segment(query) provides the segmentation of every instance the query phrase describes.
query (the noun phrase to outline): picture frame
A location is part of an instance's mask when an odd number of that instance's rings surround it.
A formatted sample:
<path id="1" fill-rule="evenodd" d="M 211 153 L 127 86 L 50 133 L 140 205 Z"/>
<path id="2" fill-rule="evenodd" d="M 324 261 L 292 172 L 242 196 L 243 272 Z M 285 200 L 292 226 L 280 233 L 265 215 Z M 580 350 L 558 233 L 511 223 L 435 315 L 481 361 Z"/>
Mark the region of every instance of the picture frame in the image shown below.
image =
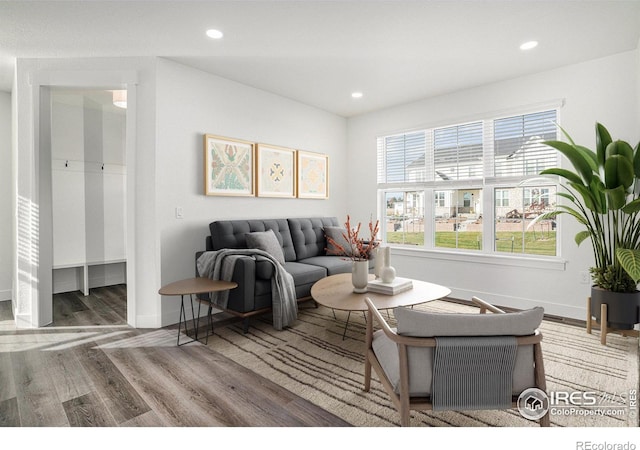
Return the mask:
<path id="1" fill-rule="evenodd" d="M 252 142 L 210 134 L 204 134 L 204 194 L 210 196 L 255 196 L 255 179 L 254 175 L 255 157 L 255 144 Z"/>
<path id="2" fill-rule="evenodd" d="M 296 151 L 288 148 L 267 144 L 258 143 L 256 147 L 256 172 L 257 194 L 260 197 L 296 198 Z"/>
<path id="3" fill-rule="evenodd" d="M 327 199 L 329 196 L 329 158 L 327 154 L 315 153 L 298 150 L 297 155 L 297 194 L 298 198 Z"/>

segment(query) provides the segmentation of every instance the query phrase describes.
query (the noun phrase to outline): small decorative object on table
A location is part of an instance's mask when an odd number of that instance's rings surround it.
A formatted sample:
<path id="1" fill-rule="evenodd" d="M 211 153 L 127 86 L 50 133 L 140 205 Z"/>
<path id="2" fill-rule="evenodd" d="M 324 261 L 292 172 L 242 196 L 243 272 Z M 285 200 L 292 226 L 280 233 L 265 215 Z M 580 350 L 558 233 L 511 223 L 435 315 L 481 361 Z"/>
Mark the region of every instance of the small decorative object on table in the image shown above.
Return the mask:
<path id="1" fill-rule="evenodd" d="M 368 282 L 367 287 L 367 291 L 389 295 L 395 295 L 402 292 L 409 290 L 413 288 L 413 283 L 411 279 L 408 279 L 399 277 L 395 277 L 392 282 L 385 282 L 381 280 L 372 280 Z"/>
<path id="2" fill-rule="evenodd" d="M 390 247 L 386 246 L 380 248 L 379 254 L 383 255 L 383 259 L 381 262 L 382 266 L 380 269 L 380 279 L 385 283 L 392 283 L 396 276 L 396 272 L 395 268 L 390 265 Z"/>
<path id="3" fill-rule="evenodd" d="M 379 220 L 374 223 L 371 219 L 369 223 L 370 238 L 366 240 L 359 237 L 361 225 L 359 222 L 355 229 L 351 227 L 350 216 L 347 216 L 347 220 L 345 224 L 345 230 L 342 234 L 343 241 L 338 242 L 329 235 L 326 236 L 328 244 L 327 252 L 347 257 L 353 261 L 352 274 L 352 282 L 354 286 L 354 292 L 359 293 L 363 293 L 367 292 L 368 275 L 369 267 L 369 260 L 373 258 L 375 253 L 374 250 L 378 247 L 379 243 L 376 238 L 379 228 Z"/>

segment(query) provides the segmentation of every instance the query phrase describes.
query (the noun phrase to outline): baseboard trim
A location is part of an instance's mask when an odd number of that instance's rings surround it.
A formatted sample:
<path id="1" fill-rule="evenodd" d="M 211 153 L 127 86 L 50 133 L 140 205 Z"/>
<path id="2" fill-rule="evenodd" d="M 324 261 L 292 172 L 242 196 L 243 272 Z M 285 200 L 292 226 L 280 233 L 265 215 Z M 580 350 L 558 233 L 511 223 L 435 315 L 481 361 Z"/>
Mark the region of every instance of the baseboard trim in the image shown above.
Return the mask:
<path id="1" fill-rule="evenodd" d="M 560 318 L 567 320 L 584 320 L 586 316 L 586 307 L 582 306 L 578 307 L 543 301 L 538 299 L 531 299 L 513 296 L 497 295 L 489 292 L 471 291 L 463 289 L 452 289 L 451 298 L 462 299 L 471 299 L 471 297 L 476 296 L 494 305 L 505 308 L 520 309 L 529 309 L 538 306 L 544 307 L 545 312 L 545 316 Z"/>
<path id="2" fill-rule="evenodd" d="M 0 301 L 12 300 L 12 292 L 9 288 L 8 290 L 0 290 Z"/>

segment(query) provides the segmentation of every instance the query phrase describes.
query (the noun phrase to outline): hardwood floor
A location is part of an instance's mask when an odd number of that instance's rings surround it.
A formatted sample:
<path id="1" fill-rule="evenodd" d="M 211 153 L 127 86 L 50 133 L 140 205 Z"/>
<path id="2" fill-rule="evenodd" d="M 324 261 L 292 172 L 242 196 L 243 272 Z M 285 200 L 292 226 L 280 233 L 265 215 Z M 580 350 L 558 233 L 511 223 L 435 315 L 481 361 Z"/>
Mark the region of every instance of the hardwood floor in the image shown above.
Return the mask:
<path id="1" fill-rule="evenodd" d="M 190 427 L 231 426 L 251 427 L 350 426 L 344 421 L 197 342 L 176 347 L 176 327 L 149 330 L 133 329 L 126 325 L 126 289 L 122 286 L 92 290 L 92 295 L 86 298 L 80 293 L 61 294 L 54 300 L 54 326 L 37 329 L 17 330 L 14 324 L 9 301 L 0 302 L 0 426 L 9 427 Z"/>

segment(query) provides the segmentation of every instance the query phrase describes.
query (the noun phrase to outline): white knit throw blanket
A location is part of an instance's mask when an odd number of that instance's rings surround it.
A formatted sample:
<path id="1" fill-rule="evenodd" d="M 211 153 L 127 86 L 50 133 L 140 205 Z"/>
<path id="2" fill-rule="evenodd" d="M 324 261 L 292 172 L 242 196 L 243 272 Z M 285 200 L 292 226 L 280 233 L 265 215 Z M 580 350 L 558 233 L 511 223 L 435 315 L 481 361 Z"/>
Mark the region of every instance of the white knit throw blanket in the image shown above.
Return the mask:
<path id="1" fill-rule="evenodd" d="M 218 280 L 231 281 L 237 259 L 247 257 L 266 259 L 272 263 L 275 269 L 271 281 L 273 325 L 277 331 L 293 324 L 297 318 L 297 302 L 293 278 L 276 259 L 267 252 L 257 249 L 221 249 L 223 250 L 205 252 L 197 259 L 197 268 L 200 276 Z M 212 293 L 212 301 L 217 307 L 227 309 L 229 291 Z"/>

